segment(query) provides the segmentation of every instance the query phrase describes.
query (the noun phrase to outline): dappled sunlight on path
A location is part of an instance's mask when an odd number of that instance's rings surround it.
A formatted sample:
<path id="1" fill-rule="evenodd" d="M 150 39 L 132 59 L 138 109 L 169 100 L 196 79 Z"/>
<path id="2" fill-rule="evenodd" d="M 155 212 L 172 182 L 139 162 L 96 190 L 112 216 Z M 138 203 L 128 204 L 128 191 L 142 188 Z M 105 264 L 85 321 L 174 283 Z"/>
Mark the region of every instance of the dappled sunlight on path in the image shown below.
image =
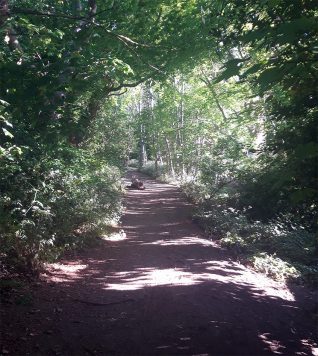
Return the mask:
<path id="1" fill-rule="evenodd" d="M 314 322 L 310 314 L 311 302 L 307 290 L 298 286 L 290 289 L 281 283 L 275 282 L 234 261 L 227 252 L 202 235 L 202 231 L 191 221 L 191 206 L 173 186 L 145 179 L 146 191 L 128 191 L 126 199 L 126 210 L 120 227 L 110 236 L 103 236 L 99 245 L 56 263 L 48 265 L 37 294 L 38 315 L 22 311 L 19 320 L 20 329 L 16 332 L 20 338 L 16 345 L 16 351 L 25 350 L 25 354 L 40 355 L 264 355 L 312 355 L 316 347 L 313 340 Z M 24 333 L 28 325 L 32 325 L 32 340 Z M 29 342 L 23 344 L 23 337 Z"/>

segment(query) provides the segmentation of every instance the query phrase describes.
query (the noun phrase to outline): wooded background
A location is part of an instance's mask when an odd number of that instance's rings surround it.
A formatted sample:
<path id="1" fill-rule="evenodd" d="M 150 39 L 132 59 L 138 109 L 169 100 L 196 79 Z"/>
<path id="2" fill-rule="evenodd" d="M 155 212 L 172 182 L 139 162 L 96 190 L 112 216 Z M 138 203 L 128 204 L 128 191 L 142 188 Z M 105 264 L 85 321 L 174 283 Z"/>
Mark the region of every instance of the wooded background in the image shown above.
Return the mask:
<path id="1" fill-rule="evenodd" d="M 316 272 L 317 232 L 317 64 L 318 55 L 316 2 L 308 0 L 209 1 L 203 0 L 122 1 L 80 0 L 10 0 L 0 0 L 0 218 L 1 260 L 8 269 L 18 267 L 25 271 L 36 270 L 40 262 L 54 259 L 66 249 L 85 244 L 102 229 L 120 216 L 122 191 L 120 177 L 130 159 L 136 159 L 139 167 L 156 176 L 160 175 L 178 182 L 197 205 L 196 219 L 212 235 L 237 252 L 247 254 L 261 270 L 264 263 L 273 266 L 273 272 L 312 279 Z"/>

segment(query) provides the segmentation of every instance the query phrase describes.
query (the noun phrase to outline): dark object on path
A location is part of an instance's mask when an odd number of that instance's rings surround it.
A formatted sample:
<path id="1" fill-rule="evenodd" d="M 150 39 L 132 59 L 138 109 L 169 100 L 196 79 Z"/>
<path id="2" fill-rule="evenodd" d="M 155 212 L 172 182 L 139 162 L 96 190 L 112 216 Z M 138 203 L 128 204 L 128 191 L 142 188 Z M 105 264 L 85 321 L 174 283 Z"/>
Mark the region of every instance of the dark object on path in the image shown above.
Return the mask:
<path id="1" fill-rule="evenodd" d="M 130 189 L 145 190 L 145 187 L 142 181 L 137 178 L 133 177 L 132 180 L 132 182 L 130 186 L 129 187 Z"/>

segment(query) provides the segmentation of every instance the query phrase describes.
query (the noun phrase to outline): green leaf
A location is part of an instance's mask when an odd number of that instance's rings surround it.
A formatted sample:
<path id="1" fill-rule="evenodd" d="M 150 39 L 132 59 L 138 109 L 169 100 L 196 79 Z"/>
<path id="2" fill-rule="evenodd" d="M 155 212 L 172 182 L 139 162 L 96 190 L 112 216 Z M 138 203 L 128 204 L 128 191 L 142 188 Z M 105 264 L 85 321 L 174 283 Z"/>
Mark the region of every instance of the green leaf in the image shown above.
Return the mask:
<path id="1" fill-rule="evenodd" d="M 257 40 L 263 40 L 268 34 L 272 33 L 272 31 L 268 29 L 258 29 L 247 32 L 245 35 L 244 35 L 239 38 L 243 43 L 247 43 L 256 41 Z"/>
<path id="2" fill-rule="evenodd" d="M 226 80 L 236 75 L 239 75 L 239 69 L 240 71 L 239 64 L 244 61 L 246 60 L 238 59 L 232 59 L 225 64 L 226 69 L 217 77 L 215 83 L 217 83 L 223 80 Z"/>
<path id="3" fill-rule="evenodd" d="M 260 85 L 261 92 L 263 92 L 271 85 L 280 81 L 284 75 L 284 70 L 283 72 L 282 67 L 272 67 L 263 71 L 259 76 L 257 80 L 257 81 Z"/>
<path id="4" fill-rule="evenodd" d="M 7 129 L 3 128 L 2 129 L 2 130 L 5 136 L 12 138 L 14 137 L 12 133 L 10 133 Z"/>
<path id="5" fill-rule="evenodd" d="M 241 77 L 245 77 L 244 78 L 249 75 L 253 74 L 260 70 L 263 66 L 262 64 L 256 64 L 254 65 L 245 71 L 241 76 Z"/>
<path id="6" fill-rule="evenodd" d="M 0 104 L 5 107 L 8 107 L 10 104 L 7 102 L 1 99 L 0 100 Z"/>
<path id="7" fill-rule="evenodd" d="M 301 17 L 303 18 L 294 19 L 288 22 L 283 23 L 279 25 L 276 29 L 277 32 L 283 34 L 289 34 L 298 37 L 298 33 L 308 32 L 314 30 L 315 32 L 318 28 L 317 22 L 315 18 L 311 18 Z"/>
<path id="8" fill-rule="evenodd" d="M 13 125 L 11 123 L 2 116 L 0 114 L 0 118 L 3 123 L 7 126 L 11 127 L 12 129 Z"/>

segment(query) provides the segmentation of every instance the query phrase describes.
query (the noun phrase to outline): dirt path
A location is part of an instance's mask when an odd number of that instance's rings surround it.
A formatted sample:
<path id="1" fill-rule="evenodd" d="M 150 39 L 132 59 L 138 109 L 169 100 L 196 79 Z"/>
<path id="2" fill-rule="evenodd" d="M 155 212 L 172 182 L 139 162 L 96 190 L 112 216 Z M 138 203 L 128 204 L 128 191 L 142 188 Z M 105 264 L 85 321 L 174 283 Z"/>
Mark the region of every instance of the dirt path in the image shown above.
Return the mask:
<path id="1" fill-rule="evenodd" d="M 203 236 L 199 228 L 191 222 L 191 206 L 187 204 L 175 187 L 146 179 L 146 191 L 129 191 L 126 200 L 126 211 L 122 221 L 122 230 L 100 245 L 51 266 L 34 291 L 33 305 L 6 305 L 6 309 L 2 311 L 3 350 L 10 355 L 221 355 L 311 355 L 315 325 L 311 312 L 311 293 L 300 287 L 290 290 L 232 261 L 227 253 Z"/>

